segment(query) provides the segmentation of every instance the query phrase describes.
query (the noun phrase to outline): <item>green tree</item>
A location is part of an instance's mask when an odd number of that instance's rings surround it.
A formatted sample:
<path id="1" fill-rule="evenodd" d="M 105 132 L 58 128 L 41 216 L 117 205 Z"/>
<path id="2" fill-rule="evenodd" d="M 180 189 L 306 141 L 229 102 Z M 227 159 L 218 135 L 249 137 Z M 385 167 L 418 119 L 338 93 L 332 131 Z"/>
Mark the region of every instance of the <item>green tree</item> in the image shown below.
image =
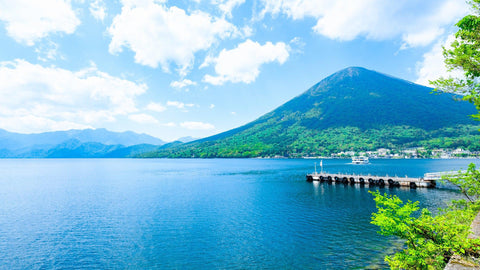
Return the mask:
<path id="1" fill-rule="evenodd" d="M 468 200 L 453 201 L 448 208 L 441 210 L 440 214 L 434 216 L 428 209 L 422 209 L 419 215 L 418 202 L 409 201 L 405 203 L 395 195 L 390 196 L 386 194 L 382 195 L 378 192 L 372 192 L 378 212 L 372 214 L 372 224 L 380 227 L 380 234 L 387 236 L 396 236 L 406 241 L 406 248 L 392 256 L 387 256 L 385 259 L 392 269 L 443 269 L 450 258 L 455 254 L 463 255 L 464 257 L 476 259 L 480 256 L 480 239 L 469 239 L 470 225 L 480 209 L 480 203 L 477 199 L 480 195 L 480 171 L 476 170 L 475 164 L 471 164 L 467 172 L 449 176 L 446 179 L 459 187 Z"/>
<path id="2" fill-rule="evenodd" d="M 464 78 L 443 78 L 430 82 L 435 85 L 437 90 L 445 92 L 450 92 L 460 94 L 466 100 L 474 104 L 479 112 L 473 116 L 475 119 L 480 120 L 480 33 L 480 0 L 471 0 L 467 2 L 471 5 L 472 13 L 461 19 L 456 25 L 459 29 L 455 35 L 456 39 L 451 45 L 451 48 L 444 48 L 444 54 L 446 66 L 450 71 L 455 70 L 462 71 Z"/>
<path id="3" fill-rule="evenodd" d="M 443 269 L 450 258 L 455 254 L 460 254 L 472 257 L 478 257 L 480 249 L 480 240 L 468 238 L 470 224 L 477 212 L 479 208 L 478 204 L 467 203 L 463 201 L 453 203 L 448 209 L 441 214 L 434 216 L 426 209 L 422 209 L 420 216 L 416 217 L 419 211 L 418 202 L 413 202 L 409 201 L 405 203 L 396 196 L 383 195 L 378 192 L 373 193 L 378 211 L 372 215 L 372 223 L 380 227 L 380 234 L 387 236 L 396 236 L 406 240 L 406 248 L 392 256 L 387 256 L 385 259 L 392 269 Z"/>
<path id="4" fill-rule="evenodd" d="M 478 200 L 478 196 L 480 195 L 480 171 L 476 170 L 476 164 L 470 163 L 468 170 L 464 173 L 460 172 L 453 176 L 446 177 L 445 179 L 451 183 L 457 186 L 460 190 L 466 197 L 472 203 Z"/>

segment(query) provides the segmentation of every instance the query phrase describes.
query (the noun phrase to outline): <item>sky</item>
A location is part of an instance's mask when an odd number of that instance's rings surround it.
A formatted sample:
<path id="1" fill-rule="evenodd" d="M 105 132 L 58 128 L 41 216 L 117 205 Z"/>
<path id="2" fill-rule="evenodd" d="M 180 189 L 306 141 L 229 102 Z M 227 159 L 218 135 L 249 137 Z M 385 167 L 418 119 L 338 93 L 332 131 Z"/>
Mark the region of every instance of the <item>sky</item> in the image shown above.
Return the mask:
<path id="1" fill-rule="evenodd" d="M 149 134 L 167 141 L 187 136 L 198 138 L 209 136 L 246 124 L 297 96 L 322 79 L 346 67 L 359 66 L 425 85 L 431 80 L 447 74 L 443 62 L 442 47 L 451 43 L 457 21 L 469 12 L 468 5 L 462 0 L 404 0 L 400 1 L 366 0 L 114 0 L 0 0 L 0 129 L 22 133 L 35 133 L 70 129 L 105 128 L 114 131 L 132 131 Z"/>

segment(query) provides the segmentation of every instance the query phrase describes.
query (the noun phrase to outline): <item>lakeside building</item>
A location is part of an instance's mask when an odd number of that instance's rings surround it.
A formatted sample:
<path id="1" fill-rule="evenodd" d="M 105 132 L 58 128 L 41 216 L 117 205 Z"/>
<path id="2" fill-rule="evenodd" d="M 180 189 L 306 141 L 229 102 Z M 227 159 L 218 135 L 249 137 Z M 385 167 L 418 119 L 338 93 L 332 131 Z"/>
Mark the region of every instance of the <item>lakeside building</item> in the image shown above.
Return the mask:
<path id="1" fill-rule="evenodd" d="M 380 148 L 375 151 L 358 152 L 352 151 L 344 151 L 337 153 L 331 154 L 331 158 L 351 158 L 357 156 L 364 156 L 375 159 L 376 158 L 398 159 L 421 158 L 439 158 L 443 159 L 458 158 L 471 158 L 480 157 L 480 151 L 474 152 L 464 149 L 459 148 L 455 149 L 434 149 L 428 150 L 423 147 L 415 147 L 401 150 L 393 150 L 385 148 Z"/>

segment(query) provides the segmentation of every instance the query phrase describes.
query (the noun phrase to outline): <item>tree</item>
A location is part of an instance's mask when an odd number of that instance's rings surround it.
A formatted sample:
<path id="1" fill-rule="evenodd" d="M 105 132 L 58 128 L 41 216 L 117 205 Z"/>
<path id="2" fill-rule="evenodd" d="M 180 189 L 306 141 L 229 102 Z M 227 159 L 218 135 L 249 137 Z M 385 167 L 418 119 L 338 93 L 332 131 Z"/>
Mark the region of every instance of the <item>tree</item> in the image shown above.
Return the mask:
<path id="1" fill-rule="evenodd" d="M 476 164 L 470 163 L 468 170 L 464 173 L 460 172 L 456 175 L 448 176 L 444 179 L 457 186 L 470 202 L 474 202 L 477 201 L 480 194 L 480 171 L 476 169 Z"/>
<path id="2" fill-rule="evenodd" d="M 470 257 L 478 257 L 480 250 L 480 240 L 467 238 L 470 226 L 469 226 L 479 209 L 479 204 L 467 203 L 464 201 L 455 202 L 446 210 L 441 214 L 434 216 L 426 209 L 422 209 L 420 216 L 416 217 L 419 209 L 418 202 L 413 202 L 409 201 L 405 203 L 396 196 L 382 195 L 378 191 L 373 193 L 378 211 L 372 215 L 372 224 L 376 225 L 380 227 L 380 234 L 387 236 L 395 236 L 406 240 L 406 249 L 385 258 L 392 269 L 443 269 L 450 258 L 455 254 L 459 254 Z"/>
<path id="3" fill-rule="evenodd" d="M 387 256 L 386 260 L 392 269 L 442 269 L 453 254 L 458 254 L 468 257 L 480 258 L 480 239 L 468 239 L 470 224 L 480 209 L 480 171 L 476 170 L 475 165 L 471 163 L 466 173 L 460 173 L 445 178 L 458 187 L 468 200 L 453 201 L 450 207 L 444 210 L 439 215 L 433 216 L 427 209 L 423 209 L 418 217 L 418 202 L 403 202 L 396 196 L 381 195 L 379 192 L 373 193 L 378 211 L 372 215 L 372 223 L 380 227 L 380 234 L 387 236 L 396 236 L 406 240 L 406 248 L 392 256 Z M 468 15 L 461 19 L 456 25 L 459 29 L 455 35 L 456 40 L 451 44 L 451 48 L 444 48 L 445 63 L 450 71 L 457 70 L 463 72 L 463 78 L 441 78 L 432 82 L 436 86 L 436 90 L 458 94 L 464 99 L 474 104 L 478 112 L 473 118 L 480 121 L 480 0 L 471 0 L 467 2 L 471 5 L 473 14 Z"/>
<path id="4" fill-rule="evenodd" d="M 427 209 L 422 209 L 419 215 L 418 202 L 404 202 L 396 196 L 383 195 L 378 192 L 372 192 L 378 212 L 372 214 L 372 224 L 380 227 L 380 234 L 387 236 L 396 236 L 406 241 L 406 249 L 385 258 L 392 269 L 443 269 L 448 261 L 455 253 L 474 260 L 480 258 L 480 239 L 469 239 L 470 225 L 480 209 L 480 173 L 472 163 L 470 165 L 467 171 L 448 176 L 445 179 L 456 185 L 468 200 L 453 201 L 448 208 L 441 210 L 440 214 L 435 216 Z"/>
<path id="5" fill-rule="evenodd" d="M 477 120 L 480 120 L 480 0 L 471 0 L 467 2 L 471 5 L 472 13 L 461 19 L 456 25 L 459 29 L 455 35 L 456 40 L 451 44 L 451 48 L 444 48 L 445 63 L 449 71 L 457 70 L 463 73 L 464 78 L 441 78 L 430 83 L 435 85 L 438 91 L 455 93 L 463 96 L 462 100 L 466 100 L 474 104 L 479 113 L 472 116 Z"/>

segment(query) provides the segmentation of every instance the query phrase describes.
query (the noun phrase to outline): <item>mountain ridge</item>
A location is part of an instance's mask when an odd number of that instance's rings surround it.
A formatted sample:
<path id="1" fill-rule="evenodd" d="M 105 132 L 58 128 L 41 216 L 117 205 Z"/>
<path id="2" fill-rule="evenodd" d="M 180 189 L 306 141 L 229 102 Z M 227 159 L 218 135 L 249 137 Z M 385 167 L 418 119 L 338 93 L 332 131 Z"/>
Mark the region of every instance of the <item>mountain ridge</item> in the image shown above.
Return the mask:
<path id="1" fill-rule="evenodd" d="M 102 128 L 95 129 L 57 131 L 40 133 L 26 134 L 11 132 L 0 129 L 0 157 L 7 157 L 11 158 L 20 157 L 28 158 L 59 157 L 102 157 L 106 156 L 117 157 L 125 157 L 129 155 L 112 155 L 113 151 L 120 153 L 122 149 L 129 149 L 123 153 L 138 154 L 138 149 L 153 150 L 166 143 L 162 140 L 146 134 L 139 134 L 131 131 L 121 132 L 114 132 Z M 144 145 L 150 145 L 146 148 Z"/>

